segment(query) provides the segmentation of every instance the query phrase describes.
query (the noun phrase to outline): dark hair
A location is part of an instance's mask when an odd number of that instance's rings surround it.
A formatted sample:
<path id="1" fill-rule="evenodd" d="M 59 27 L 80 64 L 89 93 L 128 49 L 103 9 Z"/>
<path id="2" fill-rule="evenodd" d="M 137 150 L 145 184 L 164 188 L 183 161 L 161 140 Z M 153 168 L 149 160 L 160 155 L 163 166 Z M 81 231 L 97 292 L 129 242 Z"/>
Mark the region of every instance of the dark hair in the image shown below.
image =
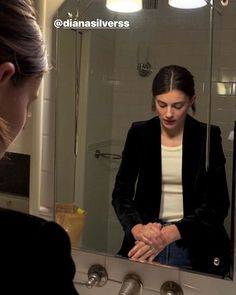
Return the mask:
<path id="1" fill-rule="evenodd" d="M 42 76 L 42 74 L 48 70 L 48 66 L 46 52 L 40 28 L 36 20 L 36 14 L 34 9 L 30 0 L 0 0 L 0 64 L 7 62 L 11 62 L 15 67 L 15 72 L 11 78 L 15 85 L 19 85 L 24 82 L 28 78 L 34 76 Z M 9 141 L 9 137 L 8 133 L 9 129 L 6 122 L 0 117 L 0 144 L 7 146 Z"/>
<path id="2" fill-rule="evenodd" d="M 36 20 L 36 14 L 34 9 L 30 0 L 0 0 L 0 63 L 9 62 L 13 63 L 15 67 L 15 72 L 12 79 L 16 81 L 26 78 L 35 74 L 39 75 L 46 71 L 48 67 L 44 43 L 43 43 L 41 31 Z"/>
<path id="3" fill-rule="evenodd" d="M 158 95 L 166 93 L 172 90 L 178 90 L 183 92 L 191 99 L 195 94 L 195 87 L 194 78 L 192 74 L 185 68 L 181 66 L 175 65 L 170 65 L 162 68 L 159 71 L 155 77 L 153 81 L 152 88 L 153 97 L 152 104 L 152 109 L 155 110 L 155 97 Z M 194 114 L 196 110 L 196 108 L 195 104 L 192 104 L 192 110 Z"/>

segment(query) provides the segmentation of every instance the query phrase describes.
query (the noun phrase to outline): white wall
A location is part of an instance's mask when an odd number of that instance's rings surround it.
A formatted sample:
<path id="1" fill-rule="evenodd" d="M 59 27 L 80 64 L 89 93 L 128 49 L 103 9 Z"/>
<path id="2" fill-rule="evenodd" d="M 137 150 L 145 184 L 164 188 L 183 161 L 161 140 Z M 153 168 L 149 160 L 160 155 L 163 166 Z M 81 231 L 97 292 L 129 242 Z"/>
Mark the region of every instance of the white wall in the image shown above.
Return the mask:
<path id="1" fill-rule="evenodd" d="M 31 188 L 30 213 L 44 217 L 52 220 L 54 212 L 54 158 L 55 138 L 55 134 L 54 130 L 55 126 L 55 98 L 56 88 L 55 77 L 56 51 L 55 42 L 53 43 L 55 31 L 53 27 L 53 23 L 54 15 L 60 5 L 62 4 L 63 0 L 45 1 L 47 0 L 37 0 L 35 2 L 39 17 L 39 22 L 41 26 L 48 53 L 49 65 L 51 66 L 51 70 L 44 76 L 41 86 L 38 100 L 34 103 L 35 115 L 34 121 L 36 126 L 32 132 L 33 144 L 33 152 L 32 166 L 33 174 L 31 178 Z"/>

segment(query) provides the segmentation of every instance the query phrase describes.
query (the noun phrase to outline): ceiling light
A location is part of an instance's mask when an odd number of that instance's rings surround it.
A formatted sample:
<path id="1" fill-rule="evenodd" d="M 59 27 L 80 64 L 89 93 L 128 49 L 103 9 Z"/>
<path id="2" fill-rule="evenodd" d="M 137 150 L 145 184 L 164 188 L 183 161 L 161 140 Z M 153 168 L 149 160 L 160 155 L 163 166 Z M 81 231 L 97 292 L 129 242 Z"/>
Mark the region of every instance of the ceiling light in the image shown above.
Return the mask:
<path id="1" fill-rule="evenodd" d="M 107 0 L 106 3 L 106 7 L 111 10 L 113 11 L 120 12 L 135 12 L 142 9 L 142 0 Z"/>
<path id="2" fill-rule="evenodd" d="M 205 0 L 169 0 L 168 2 L 170 6 L 177 8 L 186 9 L 190 9 L 199 8 L 204 6 L 208 4 L 207 3 Z"/>

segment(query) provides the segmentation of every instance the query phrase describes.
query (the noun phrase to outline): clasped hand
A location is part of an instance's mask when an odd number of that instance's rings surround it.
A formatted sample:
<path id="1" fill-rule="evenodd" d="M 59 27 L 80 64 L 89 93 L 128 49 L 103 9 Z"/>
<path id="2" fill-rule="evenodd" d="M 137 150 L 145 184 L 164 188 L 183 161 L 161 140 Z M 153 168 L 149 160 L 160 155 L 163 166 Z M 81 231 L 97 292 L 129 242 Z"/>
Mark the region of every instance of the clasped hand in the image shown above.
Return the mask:
<path id="1" fill-rule="evenodd" d="M 164 233 L 162 229 L 162 225 L 159 223 L 149 223 L 145 225 L 139 224 L 138 224 L 133 227 L 131 231 L 136 241 L 134 247 L 129 251 L 128 256 L 130 259 L 135 260 L 152 262 L 157 255 L 166 247 L 167 243 Z"/>

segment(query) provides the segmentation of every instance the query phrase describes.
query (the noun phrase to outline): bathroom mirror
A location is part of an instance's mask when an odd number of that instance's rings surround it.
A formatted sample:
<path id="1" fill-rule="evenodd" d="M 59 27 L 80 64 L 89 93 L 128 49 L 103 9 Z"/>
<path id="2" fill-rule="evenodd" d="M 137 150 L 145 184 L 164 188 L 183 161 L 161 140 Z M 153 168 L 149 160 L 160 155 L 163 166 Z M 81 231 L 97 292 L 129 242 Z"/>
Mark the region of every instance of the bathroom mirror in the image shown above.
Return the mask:
<path id="1" fill-rule="evenodd" d="M 214 18 L 210 17 L 212 8 L 208 5 L 202 8 L 189 10 L 176 9 L 169 6 L 166 0 L 143 1 L 144 9 L 135 13 L 117 13 L 107 10 L 103 0 L 89 1 L 66 0 L 59 9 L 56 18 L 63 20 L 93 20 L 99 25 L 99 20 L 114 20 L 129 23 L 129 28 L 110 29 L 86 28 L 60 28 L 56 29 L 57 71 L 56 127 L 55 172 L 55 200 L 60 203 L 74 203 L 86 211 L 86 217 L 83 231 L 78 248 L 115 255 L 120 248 L 123 238 L 123 232 L 111 204 L 111 196 L 127 132 L 132 122 L 145 120 L 155 116 L 151 109 L 151 87 L 154 76 L 163 65 L 178 64 L 186 67 L 194 74 L 197 98 L 196 103 L 197 109 L 195 117 L 204 122 L 210 121 L 221 127 L 223 146 L 227 162 L 226 167 L 229 192 L 232 199 L 233 141 L 232 134 L 236 113 L 236 68 L 235 59 L 236 49 L 234 14 L 236 2 L 232 0 L 227 7 L 220 7 L 220 1 L 216 4 L 222 14 L 214 10 Z M 225 225 L 233 243 L 233 210 L 231 206 Z M 213 99 L 209 105 L 209 90 Z M 232 278 L 232 271 L 227 278 Z"/>

